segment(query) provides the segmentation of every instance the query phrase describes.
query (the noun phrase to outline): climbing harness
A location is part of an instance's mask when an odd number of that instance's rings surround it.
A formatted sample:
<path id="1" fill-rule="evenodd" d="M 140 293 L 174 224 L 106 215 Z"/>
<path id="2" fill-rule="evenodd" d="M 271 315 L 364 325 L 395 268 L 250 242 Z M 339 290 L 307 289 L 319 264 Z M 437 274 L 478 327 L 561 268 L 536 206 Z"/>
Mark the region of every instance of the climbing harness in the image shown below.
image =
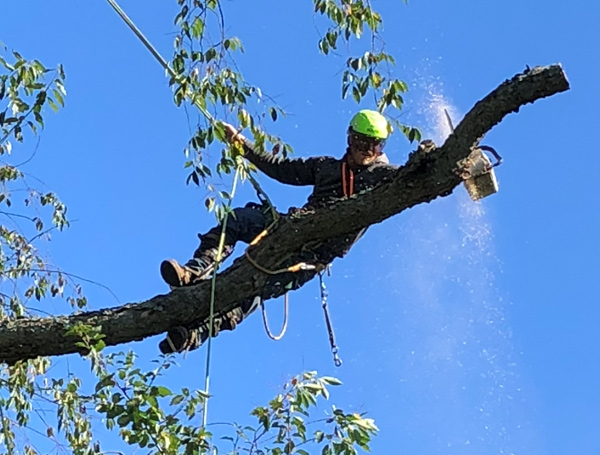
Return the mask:
<path id="1" fill-rule="evenodd" d="M 333 359 L 335 366 L 339 367 L 343 364 L 338 354 L 339 349 L 338 348 L 335 341 L 335 336 L 332 324 L 330 318 L 328 307 L 328 294 L 323 277 L 323 272 L 319 273 L 320 290 L 322 307 L 324 312 L 325 319 L 328 332 L 330 346 Z M 329 273 L 329 268 L 327 268 L 327 273 Z"/>

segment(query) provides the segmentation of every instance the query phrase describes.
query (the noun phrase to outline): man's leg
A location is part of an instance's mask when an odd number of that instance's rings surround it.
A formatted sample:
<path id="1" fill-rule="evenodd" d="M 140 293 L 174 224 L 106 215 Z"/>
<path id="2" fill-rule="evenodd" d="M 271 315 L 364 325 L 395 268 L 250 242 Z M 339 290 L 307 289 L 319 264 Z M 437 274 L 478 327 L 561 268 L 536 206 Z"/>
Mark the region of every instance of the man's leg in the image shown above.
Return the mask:
<path id="1" fill-rule="evenodd" d="M 161 274 L 164 280 L 172 287 L 177 287 L 195 284 L 209 275 L 216 262 L 219 242 L 222 231 L 222 225 L 213 228 L 204 235 L 199 235 L 201 241 L 192 258 L 184 265 L 180 265 L 174 260 L 163 261 L 161 265 Z M 244 207 L 234 209 L 227 221 L 224 246 L 222 253 L 222 261 L 231 254 L 237 241 L 249 243 L 266 228 L 272 221 L 271 213 L 264 206 L 250 203 Z M 158 345 L 162 353 L 181 352 L 198 348 L 208 337 L 208 320 L 199 326 L 176 327 L 170 330 L 166 338 Z M 216 314 L 213 320 L 213 336 L 217 335 L 221 330 L 232 330 L 249 314 L 254 311 L 253 299 L 249 299 L 225 314 Z"/>
<path id="2" fill-rule="evenodd" d="M 286 267 L 294 265 L 299 262 L 304 262 L 312 264 L 328 264 L 336 258 L 343 257 L 360 236 L 364 233 L 364 229 L 359 232 L 334 238 L 320 245 L 313 251 L 305 251 L 299 256 L 288 260 L 281 266 Z M 260 296 L 264 301 L 279 297 L 290 291 L 297 289 L 316 276 L 317 271 L 300 271 L 295 273 L 288 272 L 268 277 Z M 199 327 L 183 328 L 177 328 L 178 332 L 174 332 L 172 338 L 181 341 L 176 345 L 173 341 L 170 345 L 168 338 L 159 345 L 163 353 L 174 352 L 173 347 L 177 347 L 174 351 L 179 352 L 196 349 L 208 338 L 208 321 Z M 232 330 L 251 313 L 257 309 L 260 300 L 252 298 L 242 301 L 240 305 L 224 315 L 216 315 L 214 319 L 213 337 L 223 330 Z"/>
<path id="3" fill-rule="evenodd" d="M 279 297 L 290 291 L 297 289 L 316 276 L 316 271 L 301 271 L 296 273 L 289 272 L 270 277 L 266 282 L 259 298 L 252 297 L 244 300 L 235 308 L 225 314 L 216 314 L 213 320 L 213 337 L 217 336 L 220 332 L 234 330 L 244 319 L 258 308 L 261 299 L 266 300 Z M 193 350 L 199 348 L 209 336 L 208 319 L 202 324 L 198 326 L 177 327 L 169 331 L 168 335 L 159 345 L 159 349 L 163 354 Z M 288 265 L 292 265 L 299 261 L 291 261 Z"/>
<path id="4" fill-rule="evenodd" d="M 180 287 L 194 284 L 208 276 L 212 270 L 217 259 L 219 242 L 222 234 L 222 224 L 210 229 L 206 234 L 199 235 L 201 243 L 194 253 L 193 257 L 183 266 L 173 259 L 166 260 L 161 263 L 160 272 L 164 281 L 172 287 Z M 227 258 L 232 252 L 237 241 L 249 243 L 270 224 L 270 214 L 265 212 L 265 206 L 251 203 L 242 208 L 236 208 L 228 217 L 221 260 Z"/>
<path id="5" fill-rule="evenodd" d="M 159 343 L 159 349 L 164 354 L 194 350 L 198 348 L 208 339 L 209 335 L 208 320 L 205 320 L 203 324 L 181 327 L 176 327 L 168 332 L 167 337 Z M 223 330 L 233 330 L 250 314 L 255 311 L 260 301 L 252 298 L 243 301 L 239 306 L 224 314 L 218 314 L 214 316 L 212 336 L 215 337 Z"/>
<path id="6" fill-rule="evenodd" d="M 270 277 L 265 284 L 260 296 L 245 299 L 236 307 L 225 314 L 216 314 L 213 321 L 213 338 L 223 331 L 233 330 L 249 315 L 257 309 L 261 301 L 280 297 L 290 291 L 297 289 L 316 276 L 316 271 L 302 271 L 298 272 L 288 272 Z M 208 320 L 199 326 L 179 327 L 169 332 L 168 337 L 158 345 L 162 353 L 180 352 L 199 348 L 209 337 Z M 307 259 L 299 258 L 287 261 L 285 265 L 290 266 Z"/>

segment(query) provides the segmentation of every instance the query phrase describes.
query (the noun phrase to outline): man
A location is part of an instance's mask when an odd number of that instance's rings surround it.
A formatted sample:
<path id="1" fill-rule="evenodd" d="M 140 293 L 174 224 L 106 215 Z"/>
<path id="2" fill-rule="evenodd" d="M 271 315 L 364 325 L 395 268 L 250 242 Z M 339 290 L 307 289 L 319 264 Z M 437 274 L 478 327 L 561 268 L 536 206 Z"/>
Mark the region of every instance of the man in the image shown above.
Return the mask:
<path id="1" fill-rule="evenodd" d="M 282 183 L 292 185 L 312 185 L 314 189 L 304 207 L 310 208 L 369 189 L 390 178 L 396 173 L 397 167 L 391 166 L 382 151 L 391 130 L 389 123 L 378 111 L 361 110 L 351 120 L 348 132 L 346 152 L 341 159 L 325 156 L 297 159 L 281 158 L 254 150 L 254 146 L 231 125 L 223 123 L 228 141 L 241 141 L 244 151 L 244 157 L 267 175 Z M 205 278 L 215 264 L 222 227 L 217 226 L 200 236 L 201 243 L 191 259 L 184 266 L 171 259 L 162 262 L 160 269 L 163 280 L 172 287 L 193 285 Z M 244 207 L 233 209 L 235 216 L 230 216 L 227 222 L 222 259 L 231 254 L 237 241 L 249 243 L 273 221 L 272 214 L 267 206 L 250 203 Z M 331 239 L 299 255 L 289 264 L 281 264 L 286 267 L 301 261 L 314 264 L 328 265 L 334 258 L 344 256 L 356 240 L 363 234 L 362 230 L 356 233 Z M 199 327 L 177 327 L 169 331 L 167 337 L 158 345 L 162 353 L 178 352 L 198 348 L 208 337 L 208 320 Z M 295 273 L 290 272 L 270 277 L 260 295 L 264 300 L 277 297 L 299 287 L 315 276 L 316 271 L 302 271 Z M 213 337 L 221 330 L 232 330 L 249 314 L 256 309 L 253 303 L 254 299 L 248 299 L 226 314 L 219 314 L 214 316 Z"/>

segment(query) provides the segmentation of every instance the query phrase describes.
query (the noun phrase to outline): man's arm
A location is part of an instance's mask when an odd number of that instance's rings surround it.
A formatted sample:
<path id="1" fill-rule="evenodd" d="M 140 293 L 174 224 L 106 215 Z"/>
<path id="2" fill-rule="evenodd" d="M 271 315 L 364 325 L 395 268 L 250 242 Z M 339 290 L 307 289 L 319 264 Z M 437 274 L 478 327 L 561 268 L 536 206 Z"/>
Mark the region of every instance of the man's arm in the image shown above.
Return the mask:
<path id="1" fill-rule="evenodd" d="M 316 182 L 316 172 L 324 157 L 319 157 L 304 159 L 291 159 L 282 157 L 278 157 L 264 152 L 259 152 L 254 149 L 254 144 L 235 129 L 232 125 L 222 122 L 227 138 L 231 142 L 239 141 L 244 149 L 244 157 L 257 167 L 257 168 L 268 176 L 282 183 L 287 184 L 300 186 L 305 185 L 314 185 Z"/>

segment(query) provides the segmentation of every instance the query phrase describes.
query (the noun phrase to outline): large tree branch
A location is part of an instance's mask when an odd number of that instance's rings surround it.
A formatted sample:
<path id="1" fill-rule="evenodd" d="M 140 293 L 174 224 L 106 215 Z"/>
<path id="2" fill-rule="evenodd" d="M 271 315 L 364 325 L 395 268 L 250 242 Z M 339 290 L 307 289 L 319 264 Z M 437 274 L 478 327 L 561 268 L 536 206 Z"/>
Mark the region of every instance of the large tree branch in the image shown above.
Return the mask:
<path id="1" fill-rule="evenodd" d="M 317 210 L 313 213 L 282 219 L 275 230 L 250 252 L 253 258 L 264 267 L 275 270 L 282 261 L 300 251 L 304 245 L 352 232 L 382 221 L 411 207 L 451 193 L 462 181 L 455 171 L 458 161 L 467 157 L 487 132 L 501 121 L 507 114 L 518 111 L 521 106 L 566 90 L 570 87 L 559 64 L 546 67 L 538 67 L 518 75 L 502 84 L 473 107 L 442 146 L 430 154 L 414 153 L 393 179 L 372 190 Z M 0 323 L 0 361 L 10 363 L 39 356 L 68 354 L 79 351 L 76 337 L 66 335 L 68 328 L 78 323 L 99 327 L 108 346 L 138 340 L 167 331 L 171 327 L 208 317 L 208 302 L 210 298 L 210 281 L 195 286 L 177 289 L 166 295 L 159 295 L 145 302 L 128 304 L 118 307 L 68 316 L 8 320 Z M 219 312 L 231 309 L 241 300 L 258 294 L 267 277 L 242 257 L 217 278 L 215 311 Z"/>

